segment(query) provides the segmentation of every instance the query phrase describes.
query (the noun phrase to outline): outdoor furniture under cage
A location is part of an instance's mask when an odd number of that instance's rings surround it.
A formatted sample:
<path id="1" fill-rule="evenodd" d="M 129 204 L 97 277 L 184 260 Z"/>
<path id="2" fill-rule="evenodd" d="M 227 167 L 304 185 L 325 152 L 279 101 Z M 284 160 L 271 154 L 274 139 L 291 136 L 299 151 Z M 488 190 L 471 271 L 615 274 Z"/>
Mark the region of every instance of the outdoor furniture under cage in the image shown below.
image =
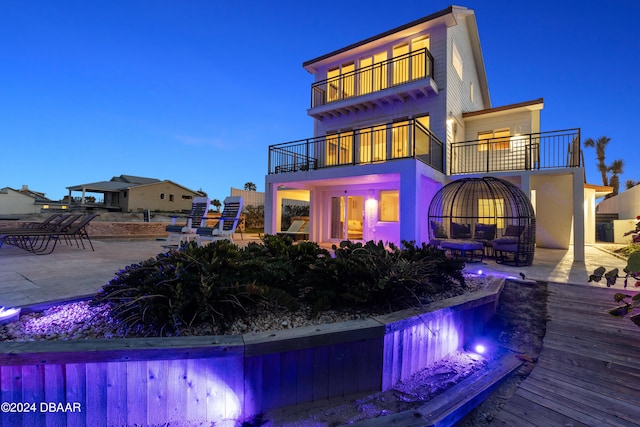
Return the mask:
<path id="1" fill-rule="evenodd" d="M 434 197 L 429 207 L 428 218 L 430 243 L 448 250 L 453 254 L 464 258 L 468 261 L 481 261 L 483 256 L 495 256 L 496 262 L 518 265 L 532 265 L 535 249 L 535 212 L 526 194 L 515 185 L 505 180 L 493 177 L 482 178 L 465 178 L 454 181 L 441 188 Z"/>

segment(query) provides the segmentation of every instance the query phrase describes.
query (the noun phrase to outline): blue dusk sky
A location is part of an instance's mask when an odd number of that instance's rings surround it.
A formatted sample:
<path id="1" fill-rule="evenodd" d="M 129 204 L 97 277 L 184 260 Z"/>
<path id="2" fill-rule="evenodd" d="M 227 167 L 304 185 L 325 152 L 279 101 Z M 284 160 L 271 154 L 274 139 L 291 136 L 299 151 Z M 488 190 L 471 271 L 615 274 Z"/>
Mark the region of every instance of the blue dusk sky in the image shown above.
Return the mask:
<path id="1" fill-rule="evenodd" d="M 20 188 L 24 184 L 57 200 L 67 194 L 66 186 L 105 180 L 123 174 L 168 179 L 220 199 L 250 180 L 263 191 L 269 145 L 313 136 L 313 120 L 307 116 L 312 78 L 302 67 L 303 62 L 448 7 L 451 2 L 421 0 L 309 1 L 135 1 L 29 1 L 0 0 L 0 139 L 2 146 L 0 187 Z M 469 0 L 458 4 L 475 10 L 493 107 L 543 97 L 542 130 L 581 128 L 583 138 L 611 137 L 606 160 L 624 159 L 623 189 L 626 179 L 640 180 L 640 172 L 632 160 L 640 158 L 640 144 L 637 137 L 638 75 L 640 68 L 640 35 L 637 29 L 640 0 L 572 1 Z M 588 182 L 602 185 L 593 148 L 585 150 Z"/>

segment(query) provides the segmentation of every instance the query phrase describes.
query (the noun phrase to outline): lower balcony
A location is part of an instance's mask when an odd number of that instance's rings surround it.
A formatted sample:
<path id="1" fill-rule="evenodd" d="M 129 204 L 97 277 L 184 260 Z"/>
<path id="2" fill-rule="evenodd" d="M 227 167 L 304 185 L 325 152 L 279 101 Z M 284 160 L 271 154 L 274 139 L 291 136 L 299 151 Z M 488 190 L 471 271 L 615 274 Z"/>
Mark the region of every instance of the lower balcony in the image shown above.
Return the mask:
<path id="1" fill-rule="evenodd" d="M 407 121 L 392 123 L 295 141 L 269 146 L 269 174 L 288 173 L 340 166 L 378 163 L 398 159 L 415 158 L 427 164 L 438 171 L 443 172 L 443 142 L 428 129 L 420 123 L 420 119 L 412 119 Z"/>
<path id="2" fill-rule="evenodd" d="M 451 156 L 448 169 L 449 175 L 532 170 L 569 168 L 583 166 L 584 162 L 580 142 L 580 128 L 510 136 L 452 143 L 451 148 Z"/>

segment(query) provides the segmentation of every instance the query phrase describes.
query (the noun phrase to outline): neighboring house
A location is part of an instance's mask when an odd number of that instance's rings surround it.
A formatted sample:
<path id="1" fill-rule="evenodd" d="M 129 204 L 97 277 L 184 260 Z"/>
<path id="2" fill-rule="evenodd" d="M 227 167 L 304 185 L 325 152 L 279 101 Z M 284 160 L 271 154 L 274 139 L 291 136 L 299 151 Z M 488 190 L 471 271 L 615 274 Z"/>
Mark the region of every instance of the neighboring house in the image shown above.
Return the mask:
<path id="1" fill-rule="evenodd" d="M 69 200 L 73 200 L 73 192 L 81 192 L 77 206 L 84 208 L 100 208 L 115 211 L 130 212 L 146 210 L 172 212 L 177 211 L 190 210 L 194 197 L 202 196 L 201 192 L 192 190 L 169 180 L 164 180 L 126 175 L 122 175 L 114 177 L 110 180 L 67 187 L 69 191 Z M 95 193 L 102 195 L 102 200 L 95 200 Z M 86 193 L 92 193 L 89 197 Z"/>
<path id="2" fill-rule="evenodd" d="M 230 196 L 242 196 L 244 201 L 244 206 L 264 206 L 265 194 L 264 192 L 245 190 L 231 187 Z M 282 202 L 284 206 L 309 206 L 309 200 L 304 200 L 305 196 L 308 196 L 308 192 L 300 192 L 296 197 L 296 199 L 283 199 Z"/>
<path id="3" fill-rule="evenodd" d="M 542 247 L 567 248 L 574 242 L 574 260 L 584 261 L 585 230 L 595 230 L 593 207 L 594 191 L 585 192 L 579 129 L 541 132 L 540 113 L 544 105 L 541 99 L 492 108 L 474 11 L 453 5 L 441 11 L 306 62 L 302 66 L 316 78 L 311 87 L 311 105 L 307 112 L 314 120 L 314 137 L 270 146 L 265 203 L 265 234 L 280 231 L 282 198 L 310 200 L 310 239 L 320 242 L 337 242 L 344 239 L 389 241 L 397 243 L 401 240 L 429 241 L 428 208 L 435 193 L 449 181 L 463 177 L 491 175 L 511 181 L 529 195 L 536 210 L 537 244 Z"/>
<path id="4" fill-rule="evenodd" d="M 603 200 L 598 204 L 596 209 L 599 214 L 618 214 L 618 219 L 630 219 L 635 220 L 640 214 L 640 185 L 635 186 L 609 198 Z"/>
<path id="5" fill-rule="evenodd" d="M 611 221 L 612 225 L 612 235 L 614 243 L 626 244 L 631 242 L 633 236 L 624 236 L 625 233 L 635 229 L 636 219 L 640 214 L 640 185 L 635 186 L 609 198 L 602 200 L 596 207 L 597 213 L 603 216 L 606 214 L 617 214 L 617 219 Z"/>
<path id="6" fill-rule="evenodd" d="M 27 185 L 23 185 L 20 191 L 6 186 L 0 190 L 0 215 L 4 216 L 39 213 L 43 210 L 54 208 L 63 208 L 60 202 L 51 200 L 45 197 L 46 194 L 30 190 Z"/>

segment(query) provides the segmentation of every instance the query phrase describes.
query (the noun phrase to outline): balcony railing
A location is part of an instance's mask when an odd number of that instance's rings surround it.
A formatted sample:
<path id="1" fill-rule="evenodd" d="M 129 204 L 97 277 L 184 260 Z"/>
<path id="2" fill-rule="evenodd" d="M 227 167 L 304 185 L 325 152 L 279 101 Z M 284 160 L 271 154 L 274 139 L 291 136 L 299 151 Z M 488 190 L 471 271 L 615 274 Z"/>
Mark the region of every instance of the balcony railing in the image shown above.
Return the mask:
<path id="1" fill-rule="evenodd" d="M 453 143 L 451 147 L 451 160 L 449 164 L 449 174 L 480 173 L 520 170 L 530 170 L 579 167 L 584 164 L 580 143 L 580 129 L 570 129 L 539 133 L 527 134 Z"/>
<path id="2" fill-rule="evenodd" d="M 406 54 L 328 79 L 312 84 L 311 107 L 318 107 L 330 103 L 383 90 L 392 87 L 433 76 L 433 58 L 428 49 L 424 48 Z"/>
<path id="3" fill-rule="evenodd" d="M 269 147 L 269 174 L 287 173 L 347 165 L 356 165 L 378 163 L 396 159 L 415 158 L 442 172 L 443 168 L 443 142 L 417 120 L 413 119 L 404 122 L 392 123 L 345 132 L 273 145 Z"/>

